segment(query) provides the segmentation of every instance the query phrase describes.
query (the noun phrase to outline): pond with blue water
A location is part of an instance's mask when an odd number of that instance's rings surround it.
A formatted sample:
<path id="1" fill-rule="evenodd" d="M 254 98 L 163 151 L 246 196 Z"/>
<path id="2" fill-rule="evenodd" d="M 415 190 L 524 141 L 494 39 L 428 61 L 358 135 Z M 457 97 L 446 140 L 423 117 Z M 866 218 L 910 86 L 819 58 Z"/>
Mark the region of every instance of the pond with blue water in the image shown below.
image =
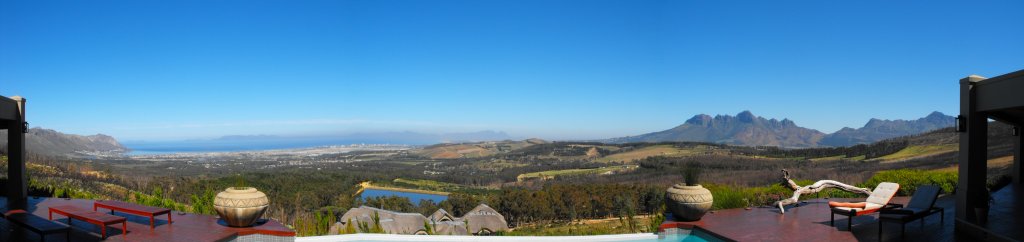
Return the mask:
<path id="1" fill-rule="evenodd" d="M 362 198 L 380 197 L 384 197 L 395 196 L 408 198 L 413 204 L 417 204 L 421 200 L 431 200 L 435 203 L 439 203 L 447 199 L 447 195 L 432 194 L 389 190 L 372 188 L 368 188 L 363 190 L 359 197 Z"/>

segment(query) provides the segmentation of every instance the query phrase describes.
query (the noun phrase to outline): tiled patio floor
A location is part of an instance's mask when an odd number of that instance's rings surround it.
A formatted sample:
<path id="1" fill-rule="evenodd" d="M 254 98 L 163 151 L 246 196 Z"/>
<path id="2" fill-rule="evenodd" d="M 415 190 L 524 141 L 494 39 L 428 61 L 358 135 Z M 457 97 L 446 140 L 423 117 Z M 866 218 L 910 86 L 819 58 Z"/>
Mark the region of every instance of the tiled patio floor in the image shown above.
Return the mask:
<path id="1" fill-rule="evenodd" d="M 847 230 L 847 221 L 845 216 L 836 216 L 835 228 L 829 224 L 831 214 L 826 199 L 811 199 L 799 206 L 787 208 L 786 214 L 781 214 L 777 208 L 771 207 L 720 210 L 706 215 L 698 222 L 666 222 L 665 226 L 696 226 L 731 239 L 741 241 L 879 241 L 878 234 L 879 227 L 877 214 L 854 217 L 852 232 Z M 956 238 L 954 231 L 955 209 L 955 196 L 945 195 L 937 199 L 936 206 L 945 208 L 945 219 L 940 224 L 940 215 L 936 214 L 925 218 L 923 223 L 916 221 L 907 224 L 905 237 L 900 237 L 900 225 L 896 223 L 884 223 L 882 241 L 977 241 L 971 238 Z M 1008 186 L 992 194 L 996 202 L 991 209 L 988 227 L 999 234 L 1014 240 L 1024 240 L 1024 215 L 1019 192 L 1014 192 L 1013 186 Z M 905 204 L 910 197 L 896 197 L 891 202 Z M 855 201 L 859 199 L 832 199 L 836 201 Z"/>
<path id="2" fill-rule="evenodd" d="M 294 237 L 294 231 L 275 221 L 267 221 L 257 226 L 250 228 L 232 228 L 218 223 L 218 219 L 214 216 L 208 215 L 184 214 L 174 211 L 172 215 L 173 223 L 168 225 L 166 215 L 156 217 L 156 228 L 149 228 L 149 218 L 119 212 L 114 215 L 128 218 L 128 234 L 121 230 L 121 225 L 107 227 L 108 238 L 103 241 L 169 241 L 192 242 L 217 241 L 229 241 L 245 235 L 260 234 L 281 236 L 289 238 Z M 70 205 L 89 210 L 93 209 L 93 200 L 50 198 L 30 198 L 28 211 L 43 218 L 48 218 L 48 206 Z M 40 241 L 39 235 L 0 218 L 0 241 Z M 72 225 L 71 241 L 100 241 L 100 227 L 85 222 L 76 220 Z M 47 236 L 45 241 L 66 241 L 65 234 L 55 234 Z M 67 224 L 66 217 L 54 214 L 54 220 Z M 0 204 L 6 204 L 6 198 L 0 196 Z M 100 209 L 105 212 L 110 210 Z"/>

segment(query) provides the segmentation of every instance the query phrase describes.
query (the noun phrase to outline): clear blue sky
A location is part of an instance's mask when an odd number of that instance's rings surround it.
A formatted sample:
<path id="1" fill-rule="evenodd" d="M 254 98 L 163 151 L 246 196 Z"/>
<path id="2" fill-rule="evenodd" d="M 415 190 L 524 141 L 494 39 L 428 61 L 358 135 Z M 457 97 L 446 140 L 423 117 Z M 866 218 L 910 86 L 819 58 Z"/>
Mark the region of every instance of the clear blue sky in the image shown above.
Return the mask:
<path id="1" fill-rule="evenodd" d="M 695 114 L 735 114 L 746 109 L 769 118 L 789 118 L 806 127 L 832 132 L 844 126 L 861 127 L 869 118 L 914 119 L 935 111 L 957 114 L 957 80 L 972 73 L 990 77 L 1024 68 L 1024 2 L 1020 1 L 631 1 L 243 1 L 0 1 L 0 95 L 27 97 L 30 124 L 77 134 L 106 133 L 123 140 L 156 140 L 200 138 L 240 134 L 301 135 L 375 131 L 449 132 L 499 130 L 518 137 L 558 139 L 604 138 L 663 130 L 679 124 Z"/>

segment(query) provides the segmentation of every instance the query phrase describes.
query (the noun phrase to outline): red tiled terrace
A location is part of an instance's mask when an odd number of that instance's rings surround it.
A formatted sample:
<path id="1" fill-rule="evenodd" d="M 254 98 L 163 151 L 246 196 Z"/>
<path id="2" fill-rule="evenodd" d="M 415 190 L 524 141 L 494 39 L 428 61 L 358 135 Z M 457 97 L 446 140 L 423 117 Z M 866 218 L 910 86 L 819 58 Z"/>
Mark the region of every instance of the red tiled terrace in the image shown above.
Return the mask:
<path id="1" fill-rule="evenodd" d="M 759 207 L 748 210 L 742 208 L 721 210 L 706 214 L 701 220 L 694 222 L 679 222 L 667 221 L 661 228 L 690 228 L 695 226 L 715 234 L 737 241 L 878 241 L 878 214 L 859 216 L 854 218 L 852 232 L 847 230 L 847 220 L 845 216 L 836 216 L 835 227 L 830 225 L 830 210 L 827 204 L 828 199 L 808 199 L 798 207 L 789 207 L 784 215 L 776 207 Z M 884 223 L 882 241 L 977 241 L 977 238 L 957 238 L 954 227 L 955 200 L 953 195 L 944 195 L 936 201 L 935 207 L 945 207 L 945 218 L 941 224 L 940 213 L 926 217 L 923 222 L 915 221 L 906 224 L 906 234 L 901 238 L 899 223 Z M 1010 185 L 993 193 L 995 202 L 991 207 L 989 222 L 984 226 L 997 234 L 990 237 L 989 241 L 1024 241 L 1024 213 L 1021 209 L 1022 197 L 1023 193 Z M 895 197 L 889 202 L 904 204 L 909 201 L 910 197 Z M 830 199 L 836 201 L 855 201 L 859 199 Z"/>
<path id="2" fill-rule="evenodd" d="M 165 216 L 157 217 L 155 227 L 151 229 L 149 218 L 115 211 L 115 215 L 127 218 L 128 234 L 123 233 L 120 225 L 107 227 L 108 238 L 102 241 L 135 241 L 158 242 L 166 241 L 189 242 L 218 241 L 230 241 L 235 240 L 241 236 L 258 235 L 275 236 L 274 242 L 280 240 L 285 241 L 293 239 L 295 235 L 294 231 L 273 220 L 262 221 L 252 228 L 235 228 L 227 226 L 215 216 L 184 213 L 173 211 L 173 223 L 168 224 Z M 53 198 L 41 198 L 29 197 L 27 211 L 43 218 L 48 218 L 48 208 L 52 206 L 59 206 L 68 205 L 91 211 L 93 207 L 94 200 Z M 4 219 L 0 219 L 0 241 L 40 241 L 39 235 L 31 231 L 27 230 Z M 83 221 L 75 220 L 71 227 L 70 241 L 101 241 L 100 234 L 100 227 Z M 44 241 L 66 241 L 65 234 L 49 234 Z M 54 220 L 67 225 L 68 221 L 66 217 L 54 214 Z M 0 197 L 0 205 L 6 202 L 6 197 Z M 110 211 L 102 208 L 97 211 L 106 212 Z"/>

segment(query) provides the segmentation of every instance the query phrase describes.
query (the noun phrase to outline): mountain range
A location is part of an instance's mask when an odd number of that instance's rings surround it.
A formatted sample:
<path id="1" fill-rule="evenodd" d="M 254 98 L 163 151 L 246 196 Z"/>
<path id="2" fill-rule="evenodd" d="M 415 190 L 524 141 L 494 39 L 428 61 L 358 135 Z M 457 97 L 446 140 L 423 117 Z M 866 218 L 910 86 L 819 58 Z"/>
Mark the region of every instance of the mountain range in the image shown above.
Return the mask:
<path id="1" fill-rule="evenodd" d="M 826 146 L 845 146 L 869 143 L 890 138 L 924 133 L 933 130 L 954 126 L 955 122 L 955 117 L 949 116 L 939 112 L 933 112 L 927 116 L 914 120 L 889 120 L 871 119 L 862 127 L 856 129 L 845 127 L 834 133 L 827 135 L 819 141 L 819 145 Z"/>
<path id="2" fill-rule="evenodd" d="M 114 138 L 110 136 L 101 134 L 89 135 L 87 136 L 62 133 L 54 130 L 35 127 L 30 129 L 26 136 L 26 148 L 28 152 L 37 154 L 52 155 L 68 155 L 75 154 L 79 152 L 124 152 L 129 150 Z M 6 151 L 7 141 L 7 131 L 3 129 L 0 133 L 0 146 Z"/>
<path id="3" fill-rule="evenodd" d="M 704 114 L 695 115 L 682 124 L 667 130 L 633 136 L 615 138 L 598 141 L 611 143 L 685 141 L 718 143 L 745 146 L 774 146 L 795 148 L 816 147 L 832 147 L 871 143 L 886 139 L 923 133 L 933 130 L 954 126 L 955 118 L 936 111 L 922 118 L 914 120 L 893 120 L 871 119 L 862 127 L 856 129 L 847 127 L 830 134 L 798 126 L 794 121 L 787 119 L 768 119 L 754 115 L 749 111 L 743 111 L 735 116 L 725 115 L 712 116 Z M 213 150 L 204 150 L 193 147 L 184 147 L 201 151 L 237 150 L 243 148 L 293 148 L 340 144 L 370 143 L 375 144 L 400 144 L 421 145 L 441 143 L 505 140 L 512 139 L 508 134 L 498 131 L 486 131 L 462 133 L 427 134 L 407 131 L 399 132 L 360 133 L 315 137 L 292 137 L 261 135 L 238 135 L 209 140 L 192 140 L 172 144 L 143 142 L 135 145 L 143 149 L 152 149 L 157 151 L 182 149 L 178 143 L 183 143 Z M 28 152 L 47 155 L 72 155 L 83 152 L 125 152 L 129 149 L 113 137 L 101 134 L 87 136 L 62 133 L 54 130 L 35 127 L 26 136 Z M 6 150 L 6 131 L 0 129 L 0 146 Z"/>
<path id="4" fill-rule="evenodd" d="M 788 119 L 768 119 L 754 115 L 749 111 L 743 111 L 735 116 L 725 115 L 712 116 L 704 114 L 696 115 L 680 125 L 667 130 L 633 136 L 614 138 L 601 141 L 612 143 L 680 141 L 707 142 L 746 146 L 774 146 L 796 148 L 831 146 L 846 146 L 870 143 L 890 138 L 921 133 L 941 128 L 953 126 L 955 118 L 936 111 L 923 118 L 912 120 L 890 120 L 872 119 L 863 127 L 855 129 L 846 127 L 834 133 L 828 134 L 812 129 L 801 127 Z"/>

